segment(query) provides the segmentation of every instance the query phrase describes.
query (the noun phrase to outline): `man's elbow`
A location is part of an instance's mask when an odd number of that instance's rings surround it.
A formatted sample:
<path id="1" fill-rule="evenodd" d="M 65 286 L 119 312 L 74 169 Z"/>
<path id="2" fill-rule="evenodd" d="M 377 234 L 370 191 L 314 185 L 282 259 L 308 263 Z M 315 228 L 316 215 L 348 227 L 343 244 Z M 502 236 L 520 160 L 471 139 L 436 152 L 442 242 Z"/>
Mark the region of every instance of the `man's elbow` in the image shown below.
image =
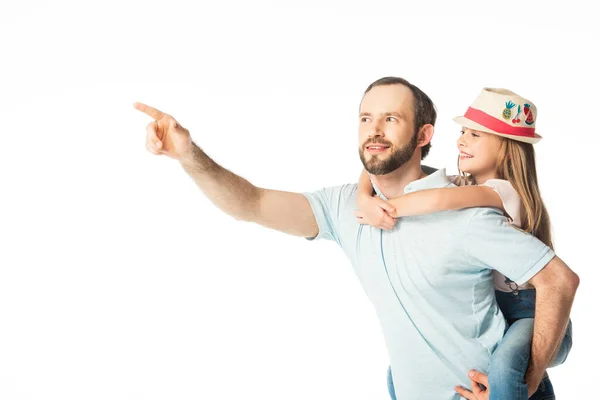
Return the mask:
<path id="1" fill-rule="evenodd" d="M 543 290 L 547 288 L 558 288 L 560 292 L 566 295 L 574 295 L 579 286 L 580 280 L 579 276 L 566 265 L 562 260 L 556 257 L 545 267 L 530 281 L 537 290 Z"/>
<path id="2" fill-rule="evenodd" d="M 560 268 L 559 277 L 558 281 L 560 282 L 563 290 L 570 294 L 574 295 L 578 288 L 580 281 L 580 277 L 561 260 L 560 261 L 564 268 Z"/>
<path id="3" fill-rule="evenodd" d="M 569 269 L 569 273 L 565 276 L 564 281 L 566 287 L 570 292 L 574 294 L 577 290 L 580 282 L 580 279 L 578 275 L 573 271 Z"/>

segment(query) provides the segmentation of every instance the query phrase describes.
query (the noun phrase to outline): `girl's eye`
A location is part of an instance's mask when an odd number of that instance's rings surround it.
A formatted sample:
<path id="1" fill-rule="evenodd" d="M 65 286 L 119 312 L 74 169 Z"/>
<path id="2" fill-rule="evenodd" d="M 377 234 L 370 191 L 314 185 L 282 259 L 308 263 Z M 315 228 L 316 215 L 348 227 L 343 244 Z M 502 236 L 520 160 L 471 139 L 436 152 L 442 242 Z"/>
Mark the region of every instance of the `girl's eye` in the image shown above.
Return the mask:
<path id="1" fill-rule="evenodd" d="M 462 136 L 465 132 L 461 130 L 460 132 Z"/>
<path id="2" fill-rule="evenodd" d="M 480 135 L 479 135 L 474 132 L 472 132 L 472 136 L 476 137 L 480 137 Z"/>

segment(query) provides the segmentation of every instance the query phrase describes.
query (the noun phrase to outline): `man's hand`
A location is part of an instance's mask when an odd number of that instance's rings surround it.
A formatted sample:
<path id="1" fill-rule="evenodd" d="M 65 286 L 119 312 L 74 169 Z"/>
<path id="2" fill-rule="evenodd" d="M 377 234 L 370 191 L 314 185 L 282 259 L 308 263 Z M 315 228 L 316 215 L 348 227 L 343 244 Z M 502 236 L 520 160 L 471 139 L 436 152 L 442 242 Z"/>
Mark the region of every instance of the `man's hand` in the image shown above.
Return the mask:
<path id="1" fill-rule="evenodd" d="M 486 374 L 473 370 L 469 371 L 469 377 L 471 381 L 471 385 L 472 387 L 470 391 L 460 386 L 455 386 L 455 391 L 465 398 L 469 400 L 489 400 L 488 377 Z M 481 388 L 480 384 L 486 387 L 483 389 Z"/>
<path id="2" fill-rule="evenodd" d="M 355 213 L 357 220 L 360 224 L 368 224 L 381 229 L 389 230 L 393 229 L 397 221 L 397 220 L 389 215 L 396 212 L 395 207 L 393 206 L 376 195 L 372 196 L 366 196 L 358 195 L 358 206 L 359 208 Z"/>
<path id="3" fill-rule="evenodd" d="M 154 108 L 138 102 L 136 102 L 133 107 L 156 120 L 148 124 L 146 130 L 147 134 L 146 139 L 146 147 L 149 152 L 156 155 L 166 155 L 174 159 L 179 160 L 184 156 L 190 155 L 193 147 L 191 137 L 189 131 L 180 125 L 173 117 Z"/>

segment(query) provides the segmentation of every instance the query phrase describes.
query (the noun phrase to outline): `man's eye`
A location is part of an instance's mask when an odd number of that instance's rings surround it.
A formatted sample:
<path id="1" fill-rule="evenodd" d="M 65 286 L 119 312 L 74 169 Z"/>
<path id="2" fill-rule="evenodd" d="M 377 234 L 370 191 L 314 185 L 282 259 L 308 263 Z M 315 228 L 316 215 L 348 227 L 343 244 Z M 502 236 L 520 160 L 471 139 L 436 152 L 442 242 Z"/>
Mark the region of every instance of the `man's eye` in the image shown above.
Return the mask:
<path id="1" fill-rule="evenodd" d="M 389 120 L 393 120 L 394 122 L 397 121 L 396 118 L 392 117 L 387 117 L 386 121 L 389 122 L 391 121 Z"/>

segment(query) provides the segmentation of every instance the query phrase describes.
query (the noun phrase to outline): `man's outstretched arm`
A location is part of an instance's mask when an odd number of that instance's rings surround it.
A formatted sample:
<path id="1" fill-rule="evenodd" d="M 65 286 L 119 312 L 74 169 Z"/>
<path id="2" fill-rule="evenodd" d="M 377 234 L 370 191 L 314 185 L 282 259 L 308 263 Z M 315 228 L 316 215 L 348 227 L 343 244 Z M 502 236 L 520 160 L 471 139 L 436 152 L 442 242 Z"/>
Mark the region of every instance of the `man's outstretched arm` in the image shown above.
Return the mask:
<path id="1" fill-rule="evenodd" d="M 319 230 L 312 208 L 304 195 L 296 193 L 264 189 L 253 185 L 245 179 L 223 168 L 208 156 L 192 141 L 188 130 L 183 127 L 171 116 L 156 109 L 136 102 L 133 106 L 156 120 L 147 125 L 146 147 L 148 151 L 156 155 L 166 155 L 179 161 L 184 169 L 204 193 L 219 209 L 237 219 L 256 223 L 289 234 L 307 237 L 315 237 Z"/>
<path id="2" fill-rule="evenodd" d="M 317 235 L 318 231 L 317 223 L 309 202 L 303 194 L 258 188 L 245 179 L 227 170 L 208 157 L 199 147 L 192 143 L 192 149 L 179 160 L 185 170 L 209 199 L 224 212 L 239 220 L 253 222 L 286 233 L 298 236 L 313 237 Z"/>

